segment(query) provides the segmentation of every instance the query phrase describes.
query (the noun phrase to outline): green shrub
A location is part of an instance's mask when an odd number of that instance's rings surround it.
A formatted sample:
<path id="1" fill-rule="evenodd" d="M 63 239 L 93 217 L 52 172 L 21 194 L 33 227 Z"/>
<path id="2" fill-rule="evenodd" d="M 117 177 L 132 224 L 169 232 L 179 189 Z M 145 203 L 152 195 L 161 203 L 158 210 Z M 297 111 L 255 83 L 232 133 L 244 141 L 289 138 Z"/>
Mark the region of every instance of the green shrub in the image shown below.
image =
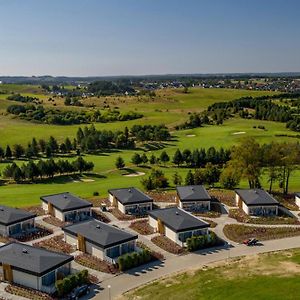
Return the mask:
<path id="1" fill-rule="evenodd" d="M 61 280 L 57 280 L 55 284 L 59 297 L 66 295 L 72 291 L 76 286 L 88 283 L 88 272 L 87 270 L 83 270 L 75 274 L 70 275 Z"/>
<path id="2" fill-rule="evenodd" d="M 218 241 L 217 235 L 213 232 L 210 232 L 209 235 L 205 235 L 195 236 L 192 237 L 187 239 L 186 242 L 188 251 L 194 251 L 205 248 L 215 246 Z"/>

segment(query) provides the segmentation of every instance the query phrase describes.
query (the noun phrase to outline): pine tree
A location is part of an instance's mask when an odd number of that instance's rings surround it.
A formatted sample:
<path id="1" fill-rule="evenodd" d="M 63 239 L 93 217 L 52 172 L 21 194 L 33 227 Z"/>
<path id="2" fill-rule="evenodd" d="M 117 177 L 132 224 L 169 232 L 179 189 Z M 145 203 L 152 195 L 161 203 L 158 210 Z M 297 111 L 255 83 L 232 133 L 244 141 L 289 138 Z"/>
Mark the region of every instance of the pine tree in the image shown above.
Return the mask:
<path id="1" fill-rule="evenodd" d="M 191 170 L 189 170 L 186 176 L 185 180 L 185 184 L 188 185 L 194 185 L 194 176 Z"/>
<path id="2" fill-rule="evenodd" d="M 178 149 L 177 149 L 173 157 L 173 160 L 172 160 L 174 164 L 176 164 L 178 166 L 182 164 L 183 160 L 182 154 L 180 150 Z"/>
<path id="3" fill-rule="evenodd" d="M 125 167 L 125 163 L 122 157 L 120 156 L 118 157 L 117 158 L 115 164 L 115 166 L 119 169 L 121 169 Z"/>

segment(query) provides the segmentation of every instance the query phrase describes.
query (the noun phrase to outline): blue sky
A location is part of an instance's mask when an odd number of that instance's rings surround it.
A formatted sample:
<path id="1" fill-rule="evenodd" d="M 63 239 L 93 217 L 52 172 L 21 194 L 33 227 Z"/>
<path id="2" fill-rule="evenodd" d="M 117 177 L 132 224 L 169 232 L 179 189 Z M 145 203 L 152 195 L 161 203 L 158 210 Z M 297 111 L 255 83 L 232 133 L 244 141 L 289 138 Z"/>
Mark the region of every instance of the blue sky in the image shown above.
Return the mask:
<path id="1" fill-rule="evenodd" d="M 123 0 L 0 0 L 0 75 L 67 75 L 72 76 L 144 74 L 194 73 L 300 71 L 300 1 L 294 0 Z"/>

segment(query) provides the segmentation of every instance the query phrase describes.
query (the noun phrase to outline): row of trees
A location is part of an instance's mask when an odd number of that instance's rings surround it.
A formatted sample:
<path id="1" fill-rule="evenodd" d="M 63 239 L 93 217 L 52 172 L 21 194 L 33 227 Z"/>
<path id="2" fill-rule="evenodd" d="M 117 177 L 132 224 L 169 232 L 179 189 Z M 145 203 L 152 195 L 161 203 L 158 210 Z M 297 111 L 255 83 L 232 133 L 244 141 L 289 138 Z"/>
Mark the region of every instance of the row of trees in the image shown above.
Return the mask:
<path id="1" fill-rule="evenodd" d="M 0 147 L 0 160 L 6 159 L 35 158 L 44 155 L 47 157 L 51 157 L 54 155 L 59 153 L 64 154 L 70 153 L 73 151 L 77 151 L 78 156 L 81 150 L 83 152 L 87 152 L 111 148 L 122 149 L 131 149 L 135 148 L 136 133 L 137 135 L 136 126 L 132 131 L 125 127 L 124 131 L 117 131 L 97 130 L 93 125 L 77 129 L 76 139 L 71 140 L 67 137 L 64 141 L 60 143 L 52 136 L 47 140 L 43 139 L 36 140 L 34 137 L 25 147 L 20 144 L 15 144 L 12 146 L 8 145 L 4 148 Z M 164 126 L 152 126 L 150 132 L 154 133 L 167 130 Z M 159 133 L 155 138 L 168 138 L 163 133 L 160 137 Z"/>
<path id="2" fill-rule="evenodd" d="M 8 144 L 4 150 L 1 146 L 0 149 L 0 160 L 7 159 L 9 160 L 13 158 L 18 159 L 25 157 L 29 159 L 34 158 L 41 157 L 39 156 L 44 155 L 47 157 L 51 157 L 55 154 L 60 153 L 65 154 L 77 149 L 77 141 L 75 140 L 72 141 L 67 137 L 64 142 L 60 143 L 52 136 L 47 140 L 41 139 L 37 141 L 34 137 L 28 144 L 25 148 L 22 144 L 14 144 L 11 148 Z"/>
<path id="3" fill-rule="evenodd" d="M 197 168 L 205 166 L 208 163 L 219 165 L 224 164 L 230 160 L 230 153 L 231 153 L 229 149 L 225 149 L 221 147 L 219 150 L 214 147 L 211 147 L 206 150 L 205 148 L 196 149 L 192 151 L 188 149 L 183 150 L 177 149 L 172 158 L 172 160 L 166 151 L 162 151 L 159 157 L 157 157 L 153 154 L 148 158 L 144 152 L 141 156 L 139 153 L 134 153 L 130 161 L 137 166 L 143 164 L 149 163 L 153 165 L 161 163 L 166 164 L 171 160 L 173 164 L 177 165 L 178 167 L 184 165 L 189 167 L 193 167 Z"/>
<path id="4" fill-rule="evenodd" d="M 34 181 L 38 178 L 52 178 L 56 175 L 65 175 L 69 174 L 80 173 L 88 171 L 92 171 L 94 167 L 94 163 L 85 161 L 82 157 L 78 157 L 75 161 L 71 162 L 67 160 L 58 160 L 57 162 L 52 159 L 46 160 L 41 160 L 36 163 L 32 160 L 25 164 L 20 167 L 15 163 L 7 165 L 3 172 L 3 176 L 6 178 L 12 179 L 17 182 L 25 181 Z"/>
<path id="5" fill-rule="evenodd" d="M 31 104 L 23 105 L 14 104 L 7 107 L 7 111 L 8 113 L 16 115 L 22 119 L 29 121 L 40 122 L 48 124 L 65 125 L 80 124 L 84 124 L 93 122 L 106 123 L 108 122 L 123 121 L 138 119 L 143 117 L 143 115 L 139 113 L 135 112 L 130 112 L 122 113 L 117 110 L 107 110 L 103 112 L 99 110 L 89 111 L 84 110 L 78 111 L 67 110 L 51 109 L 46 109 L 41 105 L 35 105 Z"/>

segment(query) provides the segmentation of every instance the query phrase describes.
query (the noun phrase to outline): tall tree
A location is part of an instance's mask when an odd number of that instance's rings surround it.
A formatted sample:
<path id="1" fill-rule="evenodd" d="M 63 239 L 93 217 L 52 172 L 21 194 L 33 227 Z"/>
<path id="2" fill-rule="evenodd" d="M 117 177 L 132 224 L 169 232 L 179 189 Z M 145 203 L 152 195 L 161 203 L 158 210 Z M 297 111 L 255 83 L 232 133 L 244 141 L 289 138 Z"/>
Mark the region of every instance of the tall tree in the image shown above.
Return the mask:
<path id="1" fill-rule="evenodd" d="M 251 188 L 259 187 L 259 180 L 261 173 L 262 166 L 261 161 L 261 150 L 260 146 L 253 137 L 248 137 L 243 139 L 239 145 L 233 147 L 231 156 L 232 158 L 232 164 L 240 173 L 242 177 L 248 180 L 249 186 Z"/>

